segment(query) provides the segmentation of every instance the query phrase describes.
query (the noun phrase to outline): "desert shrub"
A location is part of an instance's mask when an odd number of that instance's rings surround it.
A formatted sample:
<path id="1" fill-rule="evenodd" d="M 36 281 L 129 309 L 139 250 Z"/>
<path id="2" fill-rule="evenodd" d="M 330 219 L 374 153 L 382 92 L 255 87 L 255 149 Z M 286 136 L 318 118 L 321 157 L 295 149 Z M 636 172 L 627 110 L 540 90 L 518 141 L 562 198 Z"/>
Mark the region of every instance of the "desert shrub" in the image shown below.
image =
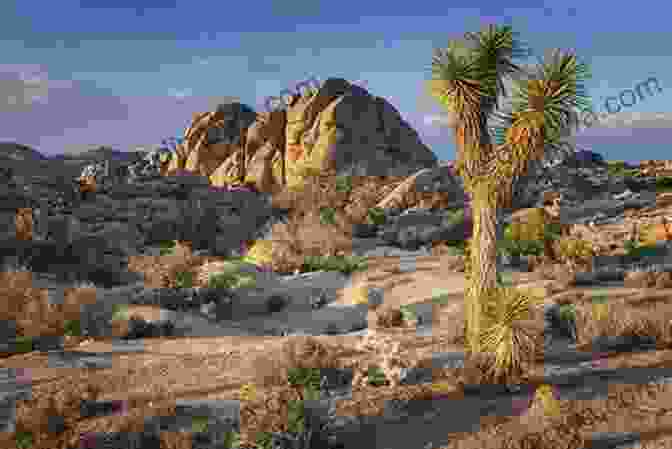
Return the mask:
<path id="1" fill-rule="evenodd" d="M 33 437 L 33 433 L 28 431 L 21 431 L 16 433 L 15 437 L 17 448 L 22 449 L 28 449 L 32 447 L 34 438 Z"/>
<path id="2" fill-rule="evenodd" d="M 323 271 L 339 271 L 345 274 L 350 274 L 355 271 L 364 269 L 366 268 L 365 257 L 349 256 L 333 256 L 329 257 L 317 256 L 306 256 L 301 269 L 306 272 L 325 270 Z"/>
<path id="3" fill-rule="evenodd" d="M 524 255 L 539 256 L 543 254 L 548 243 L 557 240 L 561 234 L 561 225 L 558 223 L 548 223 L 542 212 L 532 214 L 533 219 L 525 223 L 513 223 L 505 228 L 503 240 L 499 242 L 500 250 L 512 256 L 520 256 Z"/>
<path id="4" fill-rule="evenodd" d="M 366 374 L 367 380 L 367 384 L 376 387 L 390 384 L 386 377 L 384 371 L 378 366 L 373 365 L 369 367 Z"/>
<path id="5" fill-rule="evenodd" d="M 511 223 L 505 231 L 505 237 L 511 240 L 520 241 L 542 241 L 546 234 L 546 230 L 547 220 L 543 209 L 537 208 L 529 211 L 524 220 Z"/>
<path id="6" fill-rule="evenodd" d="M 464 221 L 465 219 L 465 213 L 464 209 L 455 209 L 457 210 L 452 210 L 448 211 L 449 217 L 449 223 L 452 224 L 458 224 Z"/>
<path id="7" fill-rule="evenodd" d="M 638 174 L 639 170 L 636 168 L 631 168 L 623 161 L 608 161 L 607 171 L 609 175 L 614 176 L 623 177 L 625 176 L 632 177 Z"/>
<path id="8" fill-rule="evenodd" d="M 237 277 L 235 274 L 229 273 L 214 273 L 209 276 L 208 285 L 209 288 L 220 289 L 229 289 L 234 283 Z"/>
<path id="9" fill-rule="evenodd" d="M 351 251 L 352 247 L 352 237 L 343 231 L 343 227 L 323 224 L 318 216 L 314 213 L 310 213 L 290 220 L 285 223 L 275 223 L 272 229 L 271 244 L 265 244 L 265 260 L 270 264 L 272 269 L 277 272 L 291 272 L 295 270 L 302 270 L 307 257 L 323 257 L 340 256 Z"/>
<path id="10" fill-rule="evenodd" d="M 585 240 L 574 237 L 564 237 L 554 241 L 554 250 L 561 263 L 564 263 L 573 268 L 574 268 L 580 265 L 583 266 L 590 265 L 593 256 L 595 256 L 595 252 L 591 243 Z"/>
<path id="11" fill-rule="evenodd" d="M 499 242 L 500 250 L 509 255 L 514 256 L 530 255 L 537 256 L 541 255 L 544 250 L 544 243 L 539 241 L 511 240 L 505 238 L 503 241 Z"/>
<path id="12" fill-rule="evenodd" d="M 176 241 L 172 240 L 169 240 L 165 241 L 159 242 L 158 246 L 161 248 L 170 249 L 174 248 L 176 245 Z"/>
<path id="13" fill-rule="evenodd" d="M 370 222 L 375 225 L 381 225 L 385 224 L 386 220 L 386 215 L 384 209 L 377 207 L 368 209 L 367 216 Z"/>
<path id="14" fill-rule="evenodd" d="M 666 176 L 662 177 L 657 177 L 656 180 L 656 189 L 660 191 L 661 190 L 668 190 L 672 189 L 672 177 Z"/>
<path id="15" fill-rule="evenodd" d="M 223 273 L 214 273 L 209 276 L 208 287 L 212 288 L 235 289 L 253 286 L 257 283 L 255 279 L 252 275 L 247 275 L 229 272 Z"/>
<path id="16" fill-rule="evenodd" d="M 639 247 L 639 243 L 635 240 L 631 239 L 624 241 L 624 248 L 626 252 L 626 254 L 631 254 Z"/>
<path id="17" fill-rule="evenodd" d="M 0 310 L 0 321 L 7 323 L 16 323 L 16 336 L 23 338 L 18 342 L 25 348 L 33 347 L 31 337 L 63 335 L 77 331 L 78 321 L 81 317 L 81 306 L 85 304 L 93 304 L 96 300 L 96 288 L 86 284 L 81 284 L 65 290 L 63 301 L 59 304 L 50 302 L 47 290 L 34 288 L 32 284 L 32 274 L 28 271 L 12 271 L 0 273 L 0 295 L 5 301 L 5 305 Z"/>
<path id="18" fill-rule="evenodd" d="M 349 193 L 351 192 L 353 188 L 352 184 L 352 180 L 350 176 L 340 176 L 336 178 L 335 185 L 337 191 L 342 192 Z"/>
<path id="19" fill-rule="evenodd" d="M 303 387 L 317 389 L 320 387 L 321 375 L 320 370 L 316 368 L 298 367 L 289 368 L 288 370 L 287 376 L 288 382 L 291 386 L 296 388 Z"/>
<path id="20" fill-rule="evenodd" d="M 338 347 L 327 345 L 312 336 L 289 339 L 283 346 L 280 352 L 272 357 L 266 355 L 256 358 L 253 363 L 255 367 L 255 384 L 262 386 L 276 386 L 287 385 L 287 380 L 292 373 L 293 379 L 300 379 L 300 373 L 310 373 L 306 370 L 338 367 L 337 359 Z"/>
<path id="21" fill-rule="evenodd" d="M 160 256 L 165 256 L 173 253 L 174 250 L 176 246 L 176 242 L 174 241 L 163 241 L 158 244 L 159 248 L 159 252 Z"/>
<path id="22" fill-rule="evenodd" d="M 175 280 L 175 284 L 176 288 L 191 288 L 193 285 L 193 273 L 189 271 L 180 271 L 176 273 Z"/>
<path id="23" fill-rule="evenodd" d="M 335 214 L 337 213 L 333 207 L 324 207 L 320 209 L 320 220 L 321 224 L 328 225 L 335 225 L 336 223 Z"/>
<path id="24" fill-rule="evenodd" d="M 82 336 L 82 331 L 81 324 L 80 320 L 66 320 L 64 323 L 64 330 L 63 334 L 67 336 Z"/>

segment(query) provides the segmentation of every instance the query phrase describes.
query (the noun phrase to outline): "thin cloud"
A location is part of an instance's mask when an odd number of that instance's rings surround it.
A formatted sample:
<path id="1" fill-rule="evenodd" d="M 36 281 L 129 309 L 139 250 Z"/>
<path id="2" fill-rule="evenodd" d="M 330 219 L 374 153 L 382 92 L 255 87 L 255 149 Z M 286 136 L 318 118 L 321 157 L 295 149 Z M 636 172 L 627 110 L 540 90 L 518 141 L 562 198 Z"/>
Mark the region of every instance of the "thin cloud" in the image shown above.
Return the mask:
<path id="1" fill-rule="evenodd" d="M 69 130 L 85 128 L 98 121 L 121 120 L 128 120 L 128 106 L 117 97 L 101 89 L 91 82 L 78 82 L 70 80 L 52 80 L 44 67 L 37 65 L 0 65 L 0 119 L 3 124 L 3 139 L 33 146 L 43 136 L 55 136 L 68 134 Z"/>

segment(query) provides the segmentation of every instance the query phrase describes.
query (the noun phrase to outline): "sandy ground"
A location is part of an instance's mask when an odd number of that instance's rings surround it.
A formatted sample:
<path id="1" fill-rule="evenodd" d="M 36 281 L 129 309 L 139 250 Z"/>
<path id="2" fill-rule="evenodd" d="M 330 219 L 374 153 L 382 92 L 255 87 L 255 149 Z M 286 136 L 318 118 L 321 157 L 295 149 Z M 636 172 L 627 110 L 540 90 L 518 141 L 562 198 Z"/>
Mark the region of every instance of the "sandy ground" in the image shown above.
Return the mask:
<path id="1" fill-rule="evenodd" d="M 106 397 L 120 399 L 145 395 L 159 390 L 172 397 L 189 398 L 206 396 L 210 399 L 230 397 L 238 388 L 256 374 L 255 359 L 278 351 L 288 339 L 279 337 L 251 337 L 223 336 L 211 338 L 146 339 L 142 341 L 144 352 L 125 354 L 112 354 L 112 368 L 100 370 L 109 378 Z M 434 351 L 462 350 L 442 343 L 442 324 L 461 318 L 461 306 L 465 284 L 464 275 L 449 270 L 446 256 L 427 256 L 418 258 L 415 272 L 399 273 L 399 257 L 372 260 L 367 271 L 357 276 L 385 289 L 385 307 L 394 307 L 425 301 L 439 294 L 446 294 L 447 301 L 434 309 L 436 320 L 428 337 L 419 337 L 414 327 L 409 326 L 401 328 L 376 331 L 386 335 L 394 335 L 403 346 L 417 355 L 429 355 Z M 69 369 L 50 367 L 48 354 L 31 353 L 0 360 L 0 367 L 27 368 L 31 378 L 38 383 L 57 379 L 65 375 Z M 112 347 L 110 342 L 88 342 L 84 341 L 72 350 L 101 353 L 110 352 Z M 352 347 L 363 337 L 355 336 L 319 336 L 327 342 Z M 156 317 L 158 311 L 149 307 L 138 307 L 134 310 L 148 317 Z M 517 276 L 516 282 L 526 282 L 535 276 L 529 273 L 522 273 Z M 363 352 L 352 357 L 366 358 L 367 354 Z M 371 323 L 375 318 L 375 312 L 371 311 Z M 338 301 L 348 301 L 344 296 Z"/>

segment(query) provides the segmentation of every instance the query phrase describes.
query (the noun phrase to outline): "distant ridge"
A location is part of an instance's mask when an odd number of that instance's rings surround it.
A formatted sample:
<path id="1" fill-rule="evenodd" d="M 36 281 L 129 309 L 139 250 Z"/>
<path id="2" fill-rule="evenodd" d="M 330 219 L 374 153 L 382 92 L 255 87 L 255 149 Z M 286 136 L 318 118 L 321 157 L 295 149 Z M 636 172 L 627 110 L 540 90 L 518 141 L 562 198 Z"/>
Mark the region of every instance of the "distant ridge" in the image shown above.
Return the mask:
<path id="1" fill-rule="evenodd" d="M 14 142 L 0 142 L 0 157 L 10 158 L 10 159 L 23 161 L 24 160 L 46 160 L 47 158 L 40 152 L 26 145 L 19 144 Z"/>
<path id="2" fill-rule="evenodd" d="M 113 149 L 109 147 L 99 147 L 84 152 L 73 154 L 59 154 L 51 156 L 50 159 L 55 160 L 63 160 L 74 161 L 76 160 L 99 161 L 108 159 L 121 161 L 132 160 L 146 152 L 142 151 L 122 151 Z"/>

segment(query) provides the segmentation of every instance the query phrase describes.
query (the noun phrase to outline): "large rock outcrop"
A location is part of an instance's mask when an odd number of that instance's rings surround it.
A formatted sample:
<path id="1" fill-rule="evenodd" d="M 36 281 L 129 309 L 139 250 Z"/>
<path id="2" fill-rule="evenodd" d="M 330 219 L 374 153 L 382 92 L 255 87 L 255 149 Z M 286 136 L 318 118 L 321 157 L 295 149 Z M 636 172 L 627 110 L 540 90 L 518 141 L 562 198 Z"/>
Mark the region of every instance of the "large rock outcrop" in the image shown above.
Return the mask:
<path id="1" fill-rule="evenodd" d="M 185 141 L 171 164 L 171 169 L 185 169 L 209 176 L 212 184 L 219 187 L 239 182 L 255 185 L 258 190 L 269 193 L 286 182 L 290 186 L 300 186 L 306 175 L 334 168 L 337 175 L 346 174 L 365 176 L 408 176 L 424 168 L 434 168 L 437 164 L 436 156 L 422 143 L 417 133 L 403 120 L 398 111 L 383 98 L 372 96 L 364 89 L 339 78 L 332 78 L 325 81 L 317 92 L 293 100 L 286 110 L 256 115 L 256 120 L 250 121 L 251 113 L 238 103 L 230 108 L 239 114 L 230 113 L 232 125 L 224 125 L 224 121 L 216 116 L 217 112 L 195 115 L 193 123 L 185 134 Z M 212 135 L 225 128 L 231 130 L 224 139 L 208 139 L 208 129 Z"/>

